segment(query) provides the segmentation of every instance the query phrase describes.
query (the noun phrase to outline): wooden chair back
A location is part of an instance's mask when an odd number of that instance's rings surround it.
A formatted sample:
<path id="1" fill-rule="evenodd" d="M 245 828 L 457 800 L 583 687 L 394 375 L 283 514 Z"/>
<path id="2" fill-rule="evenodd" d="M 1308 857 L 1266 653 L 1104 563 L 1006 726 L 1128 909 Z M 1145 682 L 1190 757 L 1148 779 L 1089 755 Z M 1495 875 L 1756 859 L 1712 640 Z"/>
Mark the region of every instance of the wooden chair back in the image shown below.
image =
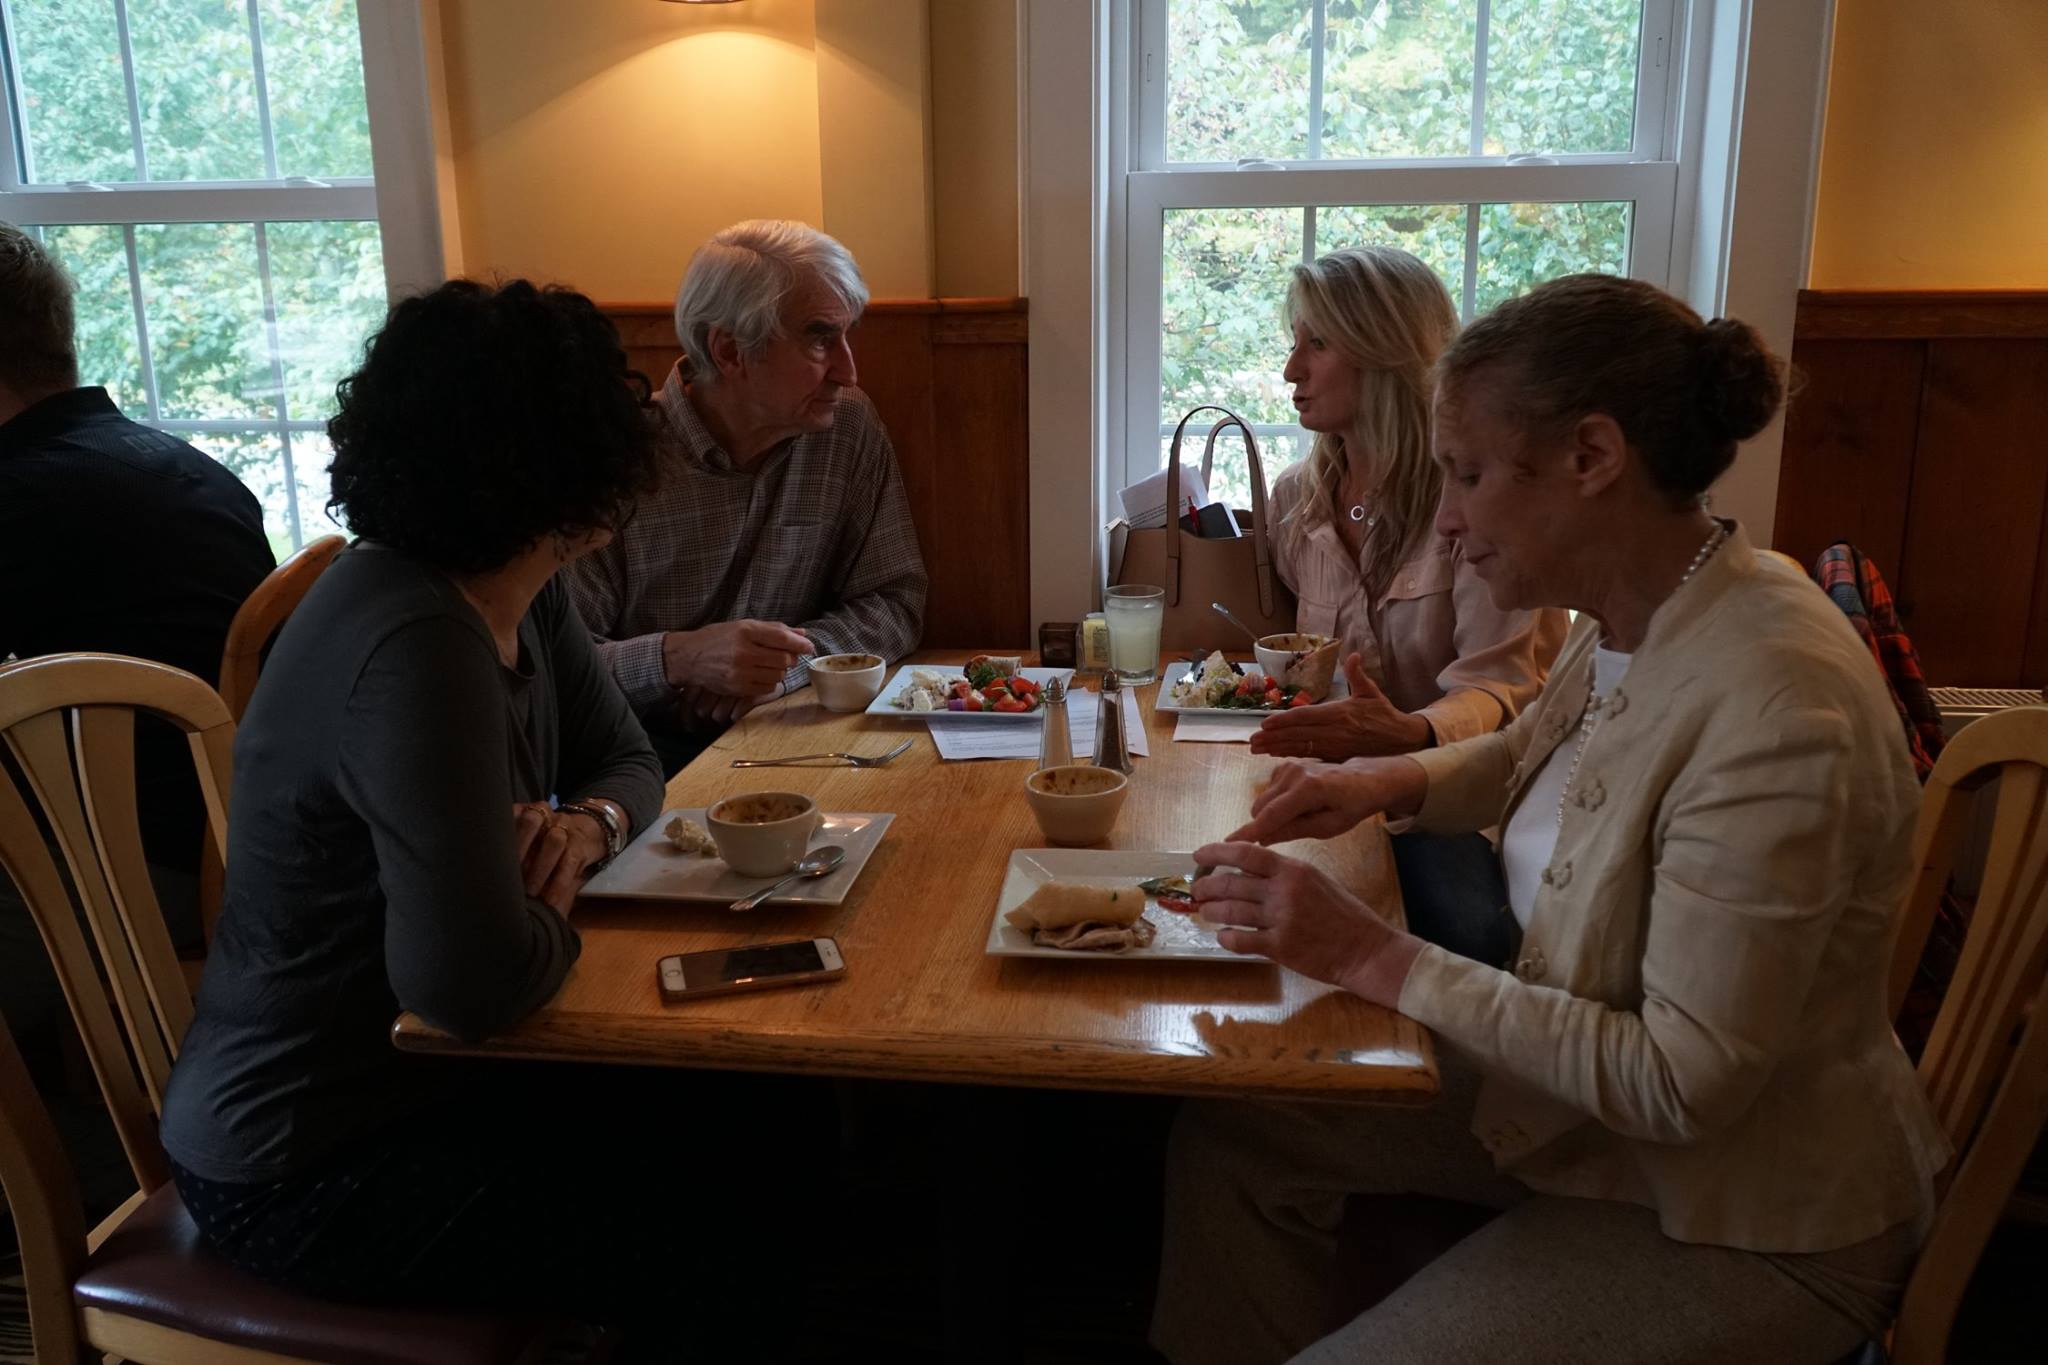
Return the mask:
<path id="1" fill-rule="evenodd" d="M 1893 1013 L 1903 1001 L 1967 830 L 1974 792 L 1996 777 L 1999 781 L 1988 855 L 1962 955 L 1919 1066 L 1919 1076 L 1957 1153 L 1951 1176 L 1903 1299 L 1893 1336 L 1891 1359 L 1899 1365 L 1927 1365 L 1944 1359 L 1954 1312 L 2048 1118 L 2048 906 L 2048 706 L 2012 709 L 1974 722 L 1948 743 L 1927 782 L 1915 838 L 1916 878 L 1906 902 L 1889 986 Z"/>
<path id="2" fill-rule="evenodd" d="M 154 1192 L 168 1177 L 155 1126 L 173 1061 L 192 1018 L 192 1004 L 149 875 L 140 835 L 134 759 L 135 713 L 146 712 L 178 726 L 189 740 L 216 849 L 224 837 L 234 725 L 218 695 L 204 681 L 168 665 L 115 655 L 69 654 L 32 659 L 0 671 L 0 733 L 25 782 L 0 771 L 0 866 L 21 891 L 50 956 L 124 1150 L 143 1191 Z M 47 822 L 48 838 L 30 810 L 32 801 Z"/>
<path id="3" fill-rule="evenodd" d="M 312 587 L 348 543 L 341 535 L 331 535 L 309 542 L 279 565 L 252 591 L 231 621 L 223 652 L 218 691 L 236 725 L 241 722 L 251 701 L 267 650 L 276 635 Z M 204 941 L 210 946 L 224 891 L 224 859 L 209 839 L 202 848 L 198 868 L 198 913 Z"/>
<path id="4" fill-rule="evenodd" d="M 309 542 L 279 565 L 250 594 L 231 621 L 224 648 L 218 692 L 233 720 L 239 725 L 251 701 L 267 647 L 316 581 L 347 545 L 341 535 L 331 535 Z"/>

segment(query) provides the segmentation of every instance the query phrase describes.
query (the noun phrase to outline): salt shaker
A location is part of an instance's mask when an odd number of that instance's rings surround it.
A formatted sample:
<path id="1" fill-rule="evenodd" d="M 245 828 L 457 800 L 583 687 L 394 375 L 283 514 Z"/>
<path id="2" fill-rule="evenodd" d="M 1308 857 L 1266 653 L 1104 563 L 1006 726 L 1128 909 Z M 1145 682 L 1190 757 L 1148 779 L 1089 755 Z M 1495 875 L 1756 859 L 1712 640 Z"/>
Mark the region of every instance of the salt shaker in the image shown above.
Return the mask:
<path id="1" fill-rule="evenodd" d="M 1039 769 L 1068 765 L 1074 762 L 1065 685 L 1062 680 L 1056 678 L 1047 682 L 1043 691 L 1043 723 L 1041 749 L 1037 765 Z"/>
<path id="2" fill-rule="evenodd" d="M 1096 766 L 1110 768 L 1128 774 L 1134 770 L 1128 749 L 1122 704 L 1122 681 L 1117 670 L 1109 669 L 1104 672 L 1099 700 L 1097 726 L 1093 760 Z"/>

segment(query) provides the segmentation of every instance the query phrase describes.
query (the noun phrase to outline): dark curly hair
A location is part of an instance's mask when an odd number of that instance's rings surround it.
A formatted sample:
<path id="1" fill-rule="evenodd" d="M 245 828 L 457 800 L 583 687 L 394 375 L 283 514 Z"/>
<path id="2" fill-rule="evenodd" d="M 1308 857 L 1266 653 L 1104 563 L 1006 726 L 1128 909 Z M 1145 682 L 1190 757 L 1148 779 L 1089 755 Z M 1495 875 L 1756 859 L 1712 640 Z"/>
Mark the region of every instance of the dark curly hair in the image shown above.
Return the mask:
<path id="1" fill-rule="evenodd" d="M 356 535 L 392 546 L 453 573 L 476 573 L 500 567 L 547 536 L 615 526 L 631 500 L 651 486 L 655 469 L 654 433 L 647 414 L 648 380 L 630 369 L 614 325 L 581 293 L 518 279 L 496 285 L 458 279 L 398 303 L 367 347 L 363 364 L 337 386 L 338 410 L 330 421 L 332 508 Z"/>
<path id="2" fill-rule="evenodd" d="M 1549 281 L 1472 322 L 1445 351 L 1437 365 L 1440 400 L 1453 400 L 1472 377 L 1484 370 L 1507 415 L 1539 438 L 1562 432 L 1582 417 L 1595 412 L 1611 416 L 1641 457 L 1654 483 L 1681 505 L 1698 499 L 1733 462 L 1738 443 L 1757 434 L 1770 422 L 1785 398 L 1786 370 L 1750 325 L 1730 318 L 1705 322 L 1684 302 L 1642 281 L 1582 273 Z"/>

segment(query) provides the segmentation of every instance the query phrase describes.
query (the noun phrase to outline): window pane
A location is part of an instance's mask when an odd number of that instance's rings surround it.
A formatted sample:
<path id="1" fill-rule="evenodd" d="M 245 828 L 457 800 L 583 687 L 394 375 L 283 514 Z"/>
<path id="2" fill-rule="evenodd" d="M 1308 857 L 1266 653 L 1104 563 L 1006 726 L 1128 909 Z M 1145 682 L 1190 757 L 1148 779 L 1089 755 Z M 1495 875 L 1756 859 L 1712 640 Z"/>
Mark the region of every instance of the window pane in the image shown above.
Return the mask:
<path id="1" fill-rule="evenodd" d="M 386 300 L 380 237 L 376 222 L 294 222 L 268 225 L 267 234 L 289 420 L 323 420 L 333 413 L 335 383 L 359 364 L 366 339 L 383 322 Z"/>
<path id="2" fill-rule="evenodd" d="M 332 460 L 331 444 L 323 433 L 293 432 L 290 438 L 297 507 L 303 543 L 331 534 L 347 534 L 342 524 L 326 512 L 326 505 L 331 494 L 330 464 Z"/>
<path id="3" fill-rule="evenodd" d="M 1176 422 L 1187 409 L 1201 403 L 1221 403 L 1253 423 L 1291 424 L 1295 413 L 1280 374 L 1290 344 L 1282 316 L 1290 267 L 1301 259 L 1302 211 L 1298 208 L 1169 210 L 1165 213 L 1161 369 L 1163 422 Z"/>
<path id="4" fill-rule="evenodd" d="M 1213 500 L 1224 502 L 1229 508 L 1248 509 L 1251 505 L 1249 466 L 1244 456 L 1241 435 L 1233 430 L 1220 437 L 1208 490 Z M 1306 434 L 1299 431 L 1260 433 L 1257 438 L 1269 495 L 1281 472 L 1307 454 L 1308 447 Z M 1182 445 L 1182 463 L 1199 469 L 1201 443 L 1194 439 L 1195 428 L 1192 423 Z M 1164 468 L 1171 450 L 1171 428 L 1160 439 L 1158 468 Z"/>
<path id="5" fill-rule="evenodd" d="M 231 434 L 178 432 L 195 446 L 221 462 L 252 491 L 262 508 L 265 528 L 272 551 L 280 561 L 299 547 L 292 534 L 289 485 L 285 480 L 282 441 L 276 433 L 254 432 Z"/>
<path id="6" fill-rule="evenodd" d="M 135 231 L 161 415 L 171 419 L 275 418 L 276 400 L 253 225 L 243 223 L 142 225 Z"/>
<path id="7" fill-rule="evenodd" d="M 1466 156 L 1470 153 L 1477 7 L 1473 0 L 1329 0 L 1327 12 L 1322 156 L 1333 158 Z"/>
<path id="8" fill-rule="evenodd" d="M 113 0 L 11 0 L 10 11 L 19 107 L 25 125 L 30 183 L 62 183 L 70 181 L 132 181 L 135 177 L 133 145 Z"/>
<path id="9" fill-rule="evenodd" d="M 1172 0 L 1168 8 L 1165 152 L 1170 161 L 1231 161 L 1243 158 L 1299 159 L 1309 155 L 1308 128 L 1311 38 L 1311 0 Z"/>
<path id="10" fill-rule="evenodd" d="M 1629 229 L 1634 205 L 1625 201 L 1604 203 L 1501 203 L 1480 205 L 1479 243 L 1475 306 L 1481 313 L 1545 280 L 1572 273 L 1592 271 L 1621 275 L 1627 272 Z"/>
<path id="11" fill-rule="evenodd" d="M 45 243 L 75 281 L 76 338 L 81 385 L 104 385 L 116 403 L 137 420 L 147 420 L 147 402 L 122 228 L 114 225 L 54 226 L 45 229 Z"/>
<path id="12" fill-rule="evenodd" d="M 266 173 L 257 106 L 252 48 L 245 0 L 136 0 L 128 6 L 130 37 L 142 113 L 144 146 L 151 180 L 212 180 L 262 178 Z"/>
<path id="13" fill-rule="evenodd" d="M 1632 149 L 1642 0 L 1493 0 L 1490 25 L 1485 145 L 1490 155 L 1621 152 Z"/>
<path id="14" fill-rule="evenodd" d="M 1454 301 L 1462 297 L 1466 219 L 1465 205 L 1440 204 L 1436 205 L 1331 207 L 1318 210 L 1316 249 L 1318 255 L 1346 247 L 1385 245 L 1408 251 L 1430 266 L 1440 276 Z"/>
<path id="15" fill-rule="evenodd" d="M 261 17 L 266 79 L 280 175 L 322 178 L 372 176 L 371 152 L 355 0 L 262 0 Z"/>

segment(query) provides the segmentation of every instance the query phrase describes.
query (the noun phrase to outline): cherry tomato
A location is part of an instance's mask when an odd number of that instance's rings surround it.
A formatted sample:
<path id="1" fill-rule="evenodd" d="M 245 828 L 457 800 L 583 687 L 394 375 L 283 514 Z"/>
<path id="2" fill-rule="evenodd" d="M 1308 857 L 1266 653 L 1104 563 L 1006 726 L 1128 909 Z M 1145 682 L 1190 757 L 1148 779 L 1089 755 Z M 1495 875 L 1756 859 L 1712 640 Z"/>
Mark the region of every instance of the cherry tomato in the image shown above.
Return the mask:
<path id="1" fill-rule="evenodd" d="M 1288 704 L 1289 709 L 1298 708 L 1312 704 L 1312 697 L 1305 691 L 1297 693 Z"/>
<path id="2" fill-rule="evenodd" d="M 981 697 L 970 694 L 963 701 L 962 709 L 971 712 L 978 712 L 986 709 Z"/>
<path id="3" fill-rule="evenodd" d="M 992 709 L 998 712 L 1015 713 L 1027 711 L 1031 709 L 1029 705 L 1013 697 L 1005 695 L 994 703 Z"/>
<path id="4" fill-rule="evenodd" d="M 1196 909 L 1196 904 L 1191 896 L 1170 893 L 1157 896 L 1156 901 L 1163 908 L 1177 913 L 1192 914 Z"/>

